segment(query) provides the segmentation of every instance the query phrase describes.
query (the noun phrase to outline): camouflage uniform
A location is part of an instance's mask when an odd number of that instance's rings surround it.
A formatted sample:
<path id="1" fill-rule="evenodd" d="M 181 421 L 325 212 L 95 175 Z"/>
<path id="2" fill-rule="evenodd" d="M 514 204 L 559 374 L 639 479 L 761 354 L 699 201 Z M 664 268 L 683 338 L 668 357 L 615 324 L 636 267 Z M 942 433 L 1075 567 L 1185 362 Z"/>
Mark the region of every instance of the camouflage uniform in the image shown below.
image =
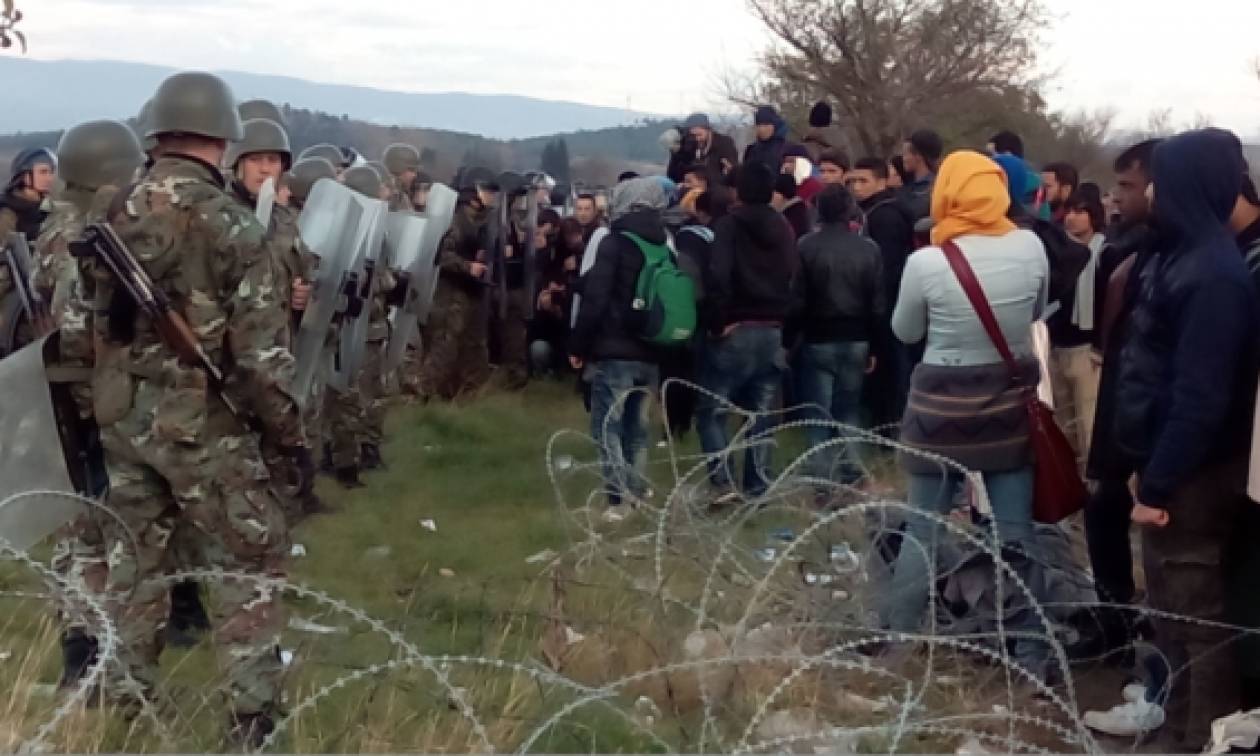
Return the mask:
<path id="1" fill-rule="evenodd" d="M 41 203 L 34 203 L 10 193 L 0 198 L 0 248 L 11 232 L 22 231 L 26 235 L 29 242 L 34 242 L 45 216 Z M 0 254 L 0 304 L 15 291 L 11 270 L 4 256 Z M 14 349 L 31 341 L 33 335 L 27 326 L 19 326 Z M 8 324 L 3 322 L 3 311 L 0 311 L 0 329 L 7 328 Z M 2 346 L 0 348 L 0 356 L 3 356 Z"/>
<path id="2" fill-rule="evenodd" d="M 81 237 L 87 223 L 104 218 L 117 189 L 108 187 L 96 192 L 69 186 L 54 204 L 34 247 L 34 286 L 49 303 L 52 317 L 59 328 L 57 366 L 63 368 L 78 368 L 89 371 L 93 363 L 92 314 L 94 292 L 93 263 L 92 259 L 77 259 L 71 256 L 69 245 Z M 55 572 L 85 587 L 93 594 L 100 595 L 106 587 L 107 569 L 104 538 L 94 513 L 88 513 L 63 531 L 55 547 L 51 564 Z M 62 608 L 66 631 L 95 636 L 94 615 L 85 606 L 70 604 Z M 89 381 L 71 383 L 70 390 L 83 420 L 91 420 L 93 411 Z M 93 490 L 102 481 L 89 481 Z"/>
<path id="3" fill-rule="evenodd" d="M 469 274 L 469 267 L 486 250 L 485 237 L 488 214 L 486 210 L 464 202 L 457 210 L 452 225 L 443 240 L 438 254 L 439 280 L 428 322 L 424 331 L 425 352 L 420 377 L 421 397 L 427 399 L 437 397 L 450 400 L 466 391 L 477 390 L 489 376 L 486 311 L 486 284 Z"/>
<path id="4" fill-rule="evenodd" d="M 112 614 L 120 637 L 119 666 L 150 692 L 156 685 L 160 630 L 167 616 L 167 589 L 158 578 L 172 566 L 172 534 L 185 527 L 193 534 L 199 562 L 223 570 L 283 578 L 288 545 L 285 523 L 260 452 L 260 437 L 209 388 L 207 375 L 199 368 L 182 365 L 144 317 L 121 320 L 107 307 L 115 295 L 115 282 L 99 275 L 94 329 L 103 348 L 97 355 L 93 394 L 110 476 L 111 504 L 126 528 L 104 520 Z M 286 326 L 272 267 L 263 243 L 263 228 L 225 192 L 218 170 L 192 158 L 162 156 L 131 193 L 115 227 L 157 286 L 169 295 L 212 360 L 221 365 L 233 404 L 254 416 L 268 439 L 287 448 L 304 442 L 301 418 L 287 387 L 294 367 L 290 353 L 276 344 Z M 269 714 L 278 704 L 283 670 L 277 646 L 284 621 L 280 597 L 272 588 L 226 578 L 218 583 L 214 641 L 228 680 L 227 693 L 234 713 Z M 117 667 L 107 681 L 116 692 L 121 691 Z M 128 533 L 133 534 L 139 547 L 133 551 Z"/>

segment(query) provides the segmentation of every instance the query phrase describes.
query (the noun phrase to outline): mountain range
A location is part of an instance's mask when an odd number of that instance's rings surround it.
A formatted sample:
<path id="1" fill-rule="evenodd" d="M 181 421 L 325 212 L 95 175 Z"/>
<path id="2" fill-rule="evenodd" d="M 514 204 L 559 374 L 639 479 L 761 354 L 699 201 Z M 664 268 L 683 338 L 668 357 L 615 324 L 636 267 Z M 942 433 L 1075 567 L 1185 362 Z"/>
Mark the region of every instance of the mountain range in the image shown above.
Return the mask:
<path id="1" fill-rule="evenodd" d="M 553 101 L 513 95 L 472 94 L 459 92 L 413 93 L 315 82 L 297 78 L 233 71 L 215 71 L 227 81 L 239 99 L 262 98 L 304 109 L 334 114 L 348 114 L 373 124 L 419 127 L 465 133 L 506 140 L 627 125 L 657 117 L 647 113 L 572 102 Z M 43 61 L 13 56 L 0 56 L 0 81 L 4 82 L 5 109 L 0 109 L 0 133 L 58 130 L 72 124 L 96 118 L 128 118 L 134 116 L 159 83 L 176 69 L 153 65 L 105 60 L 63 60 Z"/>

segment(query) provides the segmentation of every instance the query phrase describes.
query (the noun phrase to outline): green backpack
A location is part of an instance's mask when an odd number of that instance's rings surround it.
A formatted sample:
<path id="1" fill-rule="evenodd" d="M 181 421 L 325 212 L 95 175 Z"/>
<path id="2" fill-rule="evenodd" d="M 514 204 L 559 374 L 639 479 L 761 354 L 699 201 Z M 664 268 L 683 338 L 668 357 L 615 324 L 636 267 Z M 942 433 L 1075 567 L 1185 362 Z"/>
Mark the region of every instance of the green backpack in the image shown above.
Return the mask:
<path id="1" fill-rule="evenodd" d="M 662 346 L 681 346 L 690 341 L 697 328 L 697 314 L 695 285 L 691 277 L 679 269 L 675 263 L 670 249 L 665 245 L 651 243 L 632 233 L 622 232 L 637 245 L 644 256 L 644 266 L 638 277 L 632 309 L 642 315 L 641 336 L 645 341 Z"/>

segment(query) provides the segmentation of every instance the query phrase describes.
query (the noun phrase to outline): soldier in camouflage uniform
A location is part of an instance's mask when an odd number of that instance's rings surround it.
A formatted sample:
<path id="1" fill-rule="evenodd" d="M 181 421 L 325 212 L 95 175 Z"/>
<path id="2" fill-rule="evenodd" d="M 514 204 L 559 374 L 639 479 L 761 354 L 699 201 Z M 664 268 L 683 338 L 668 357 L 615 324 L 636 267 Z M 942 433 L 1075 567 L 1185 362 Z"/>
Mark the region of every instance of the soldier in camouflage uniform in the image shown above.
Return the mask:
<path id="1" fill-rule="evenodd" d="M 382 467 L 381 447 L 384 439 L 384 422 L 387 393 L 384 372 L 384 354 L 390 331 L 388 316 L 389 301 L 398 282 L 386 264 L 377 264 L 374 269 L 373 297 L 367 305 L 369 321 L 365 359 L 358 378 L 359 397 L 362 404 L 361 423 L 359 427 L 360 464 L 365 470 Z M 347 169 L 342 178 L 347 187 L 374 199 L 381 198 L 385 188 L 376 171 L 369 166 L 360 166 Z"/>
<path id="2" fill-rule="evenodd" d="M 231 193 L 251 212 L 255 212 L 260 191 L 268 178 L 278 183 L 282 173 L 290 169 L 292 157 L 288 137 L 281 124 L 265 118 L 243 120 L 244 138 L 229 147 L 224 163 L 232 178 Z M 291 350 L 310 281 L 313 256 L 299 236 L 296 211 L 277 203 L 272 209 L 265 237 L 265 241 L 274 270 L 278 301 L 285 312 L 285 321 L 289 327 L 283 330 L 278 345 Z M 284 482 L 294 480 L 295 474 L 287 465 L 287 458 L 272 447 L 265 447 L 263 451 L 290 523 L 294 524 L 305 516 L 325 511 L 323 504 L 312 490 L 299 493 Z M 251 101 L 253 110 L 266 110 L 267 101 Z M 307 447 L 314 448 L 308 430 Z M 304 411 L 304 421 L 311 414 Z"/>
<path id="3" fill-rule="evenodd" d="M 4 191 L 0 196 L 0 248 L 4 244 L 11 232 L 21 232 L 33 244 L 47 215 L 48 198 L 56 179 L 56 159 L 51 151 L 43 148 L 23 150 L 12 161 L 9 179 Z M 16 297 L 11 271 L 6 260 L 0 255 L 0 304 L 11 295 Z M 14 350 L 31 339 L 30 331 L 19 326 L 15 342 L 6 346 Z M 5 333 L 15 324 L 3 322 L 5 309 L 0 311 L 0 333 Z M 0 341 L 0 358 L 4 355 L 5 345 Z"/>
<path id="4" fill-rule="evenodd" d="M 459 202 L 450 228 L 443 240 L 438 255 L 439 279 L 428 323 L 424 330 L 424 355 L 420 375 L 421 400 L 437 398 L 452 400 L 462 393 L 480 388 L 489 376 L 486 297 L 488 284 L 487 251 L 490 245 L 487 235 L 489 216 L 497 190 L 493 176 L 484 169 L 467 169 L 461 173 Z"/>
<path id="5" fill-rule="evenodd" d="M 61 373 L 83 371 L 83 380 L 68 378 L 84 432 L 92 438 L 82 439 L 87 449 L 100 447 L 94 425 L 90 381 L 93 353 L 91 322 L 94 292 L 91 260 L 71 257 L 70 244 L 80 238 L 88 223 L 103 220 L 116 192 L 132 180 L 144 161 L 138 140 L 128 126 L 116 121 L 95 121 L 70 128 L 62 137 L 57 152 L 65 188 L 57 198 L 35 244 L 33 285 L 49 305 L 54 322 L 60 329 L 56 361 Z M 98 595 L 105 589 L 106 565 L 103 536 L 92 512 L 70 526 L 57 544 L 52 561 L 53 568 Z M 63 668 L 61 687 L 67 688 L 77 683 L 95 660 L 96 645 L 94 615 L 83 606 L 70 604 L 62 608 L 64 631 L 62 638 Z M 89 494 L 103 494 L 106 482 L 97 469 L 89 469 L 86 481 Z"/>
<path id="6" fill-rule="evenodd" d="M 291 454 L 305 473 L 310 471 L 300 414 L 288 387 L 293 368 L 292 355 L 276 343 L 287 326 L 260 224 L 228 194 L 218 170 L 227 142 L 243 136 L 232 93 L 221 79 L 205 73 L 181 73 L 164 80 L 153 99 L 147 132 L 158 139 L 161 156 L 125 199 L 114 224 L 122 240 L 181 315 L 226 379 L 223 391 L 242 415 L 233 413 L 201 367 L 184 365 L 145 317 L 132 315 L 119 305 L 127 296 L 109 275 L 98 276 L 94 328 L 98 344 L 93 394 L 110 476 L 111 505 L 126 526 L 102 522 L 108 556 L 110 608 L 120 639 L 119 659 L 106 680 L 112 693 L 126 701 L 156 688 L 160 630 L 166 615 L 167 592 L 160 578 L 170 567 L 173 531 L 191 525 L 203 564 L 226 571 L 280 578 L 285 574 L 288 540 L 284 517 L 261 455 L 262 437 Z M 269 586 L 228 578 L 218 582 L 214 640 L 221 667 L 226 667 L 230 736 L 235 743 L 256 748 L 272 730 L 284 673 L 277 646 L 284 621 L 279 592 Z"/>
<path id="7" fill-rule="evenodd" d="M 408 144 L 396 143 L 387 147 L 382 156 L 382 162 L 392 177 L 393 189 L 389 202 L 391 211 L 400 212 L 415 212 L 416 208 L 412 202 L 411 189 L 420 169 L 420 153 L 416 148 Z"/>
<path id="8" fill-rule="evenodd" d="M 321 360 L 311 384 L 311 392 L 304 409 L 303 416 L 309 448 L 316 451 L 324 449 L 328 435 L 326 427 L 327 414 L 329 371 L 337 344 L 338 324 L 334 321 L 325 344 L 325 359 Z M 290 195 L 289 208 L 294 214 L 300 214 L 316 182 L 324 178 L 336 180 L 338 170 L 325 158 L 313 157 L 299 160 L 293 165 L 288 174 Z M 305 309 L 310 290 L 308 285 L 294 287 L 295 298 L 293 304 L 295 322 L 300 323 L 300 316 Z"/>

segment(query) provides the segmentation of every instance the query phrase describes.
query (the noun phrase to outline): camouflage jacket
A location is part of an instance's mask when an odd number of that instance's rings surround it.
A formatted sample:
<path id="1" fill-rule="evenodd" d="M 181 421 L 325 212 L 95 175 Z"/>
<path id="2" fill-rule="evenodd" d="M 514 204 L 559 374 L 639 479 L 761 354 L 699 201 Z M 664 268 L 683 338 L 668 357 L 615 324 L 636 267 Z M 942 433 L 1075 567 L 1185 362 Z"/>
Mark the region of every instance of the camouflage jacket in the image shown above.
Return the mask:
<path id="1" fill-rule="evenodd" d="M 282 333 L 282 343 L 286 348 L 292 345 L 291 332 L 297 328 L 291 307 L 294 279 L 310 280 L 313 255 L 300 238 L 297 224 L 298 214 L 291 208 L 278 204 L 273 207 L 269 226 L 263 238 L 275 276 L 276 298 L 285 314 L 285 322 L 290 325 Z M 251 215 L 255 213 L 256 203 L 238 182 L 232 185 L 232 194 Z"/>
<path id="2" fill-rule="evenodd" d="M 479 257 L 488 253 L 486 238 L 489 214 L 486 209 L 465 203 L 457 208 L 450 227 L 441 243 L 437 257 L 437 263 L 441 279 L 459 285 L 461 289 L 480 296 L 485 290 L 485 282 L 472 276 L 469 269 L 472 262 L 479 261 Z"/>
<path id="3" fill-rule="evenodd" d="M 94 258 L 73 258 L 69 245 L 81 237 L 87 224 L 105 219 L 109 207 L 118 190 L 113 187 L 105 187 L 97 192 L 68 188 L 54 204 L 36 242 L 34 252 L 34 285 L 49 303 L 52 316 L 59 329 L 59 364 L 66 367 L 92 367 L 94 360 L 92 321 L 95 293 Z M 86 383 L 72 385 L 72 390 L 85 417 L 91 414 L 90 385 Z"/>
<path id="4" fill-rule="evenodd" d="M 162 289 L 199 339 L 202 347 L 223 372 L 227 392 L 241 410 L 256 417 L 271 444 L 299 446 L 304 438 L 300 413 L 290 391 L 294 360 L 288 350 L 277 345 L 288 323 L 279 302 L 274 270 L 265 245 L 263 227 L 226 190 L 219 170 L 201 160 L 170 154 L 159 159 L 132 190 L 114 224 L 120 236 L 158 288 Z M 98 274 L 96 312 L 109 314 L 95 319 L 95 331 L 100 338 L 131 337 L 120 359 L 125 371 L 159 384 L 170 393 L 166 400 L 182 426 L 176 430 L 195 439 L 200 429 L 186 426 L 203 423 L 210 390 L 203 370 L 181 364 L 175 352 L 162 341 L 152 323 L 141 313 L 122 323 L 112 323 L 118 311 L 113 281 Z M 154 424 L 165 424 L 160 416 Z"/>

